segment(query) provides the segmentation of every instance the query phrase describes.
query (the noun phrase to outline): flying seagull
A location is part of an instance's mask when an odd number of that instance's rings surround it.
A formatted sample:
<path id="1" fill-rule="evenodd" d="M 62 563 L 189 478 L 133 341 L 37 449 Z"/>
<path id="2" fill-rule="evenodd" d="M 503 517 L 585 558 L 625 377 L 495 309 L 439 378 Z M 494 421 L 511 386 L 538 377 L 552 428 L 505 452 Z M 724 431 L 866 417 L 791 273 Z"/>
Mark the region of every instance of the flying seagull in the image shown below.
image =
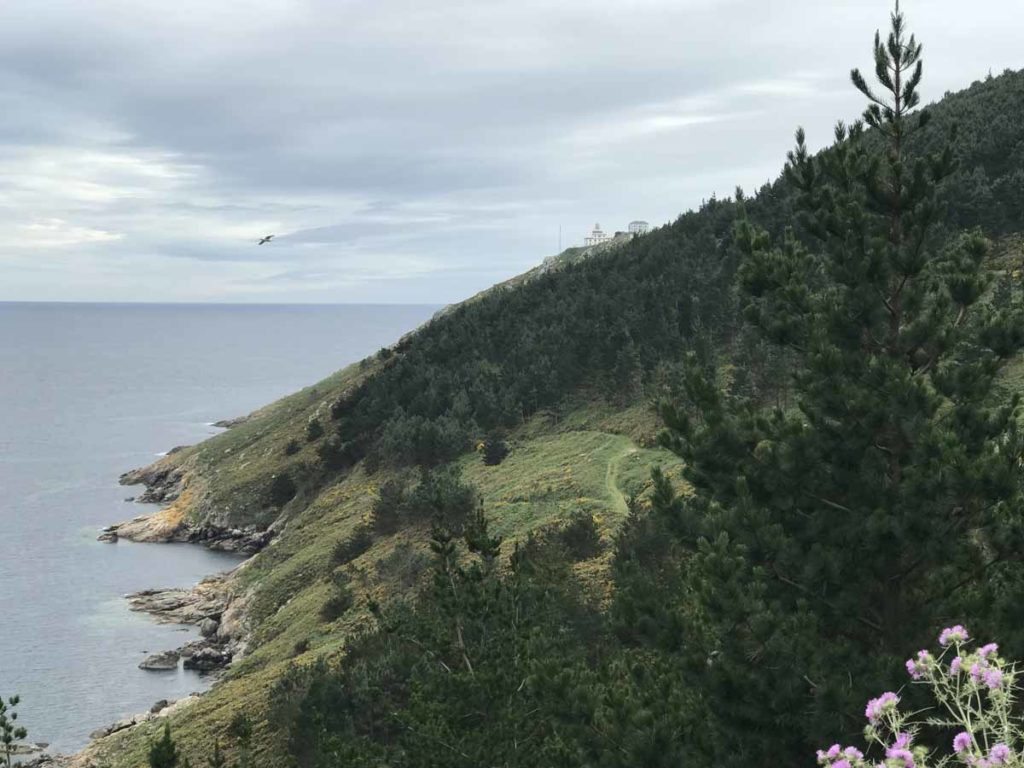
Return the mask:
<path id="1" fill-rule="evenodd" d="M 260 239 L 257 244 L 262 245 L 270 242 L 274 238 L 274 234 L 269 235 L 265 236 Z"/>

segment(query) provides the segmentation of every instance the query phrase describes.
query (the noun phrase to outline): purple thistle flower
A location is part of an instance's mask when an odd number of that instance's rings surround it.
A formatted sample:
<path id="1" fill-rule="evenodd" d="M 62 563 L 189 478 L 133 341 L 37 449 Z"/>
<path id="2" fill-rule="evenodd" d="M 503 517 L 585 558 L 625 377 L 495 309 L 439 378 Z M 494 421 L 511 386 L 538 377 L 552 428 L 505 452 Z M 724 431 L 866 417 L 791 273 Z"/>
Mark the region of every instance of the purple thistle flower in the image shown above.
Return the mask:
<path id="1" fill-rule="evenodd" d="M 989 760 L 992 765 L 1002 765 L 1010 758 L 1010 748 L 1005 744 L 1000 743 L 993 746 L 989 753 Z"/>
<path id="2" fill-rule="evenodd" d="M 922 673 L 917 664 L 913 659 L 908 659 L 906 662 L 906 668 L 908 673 L 912 679 L 917 680 L 921 679 Z"/>
<path id="3" fill-rule="evenodd" d="M 912 754 L 908 749 L 902 748 L 889 748 L 886 753 L 887 760 L 902 760 L 903 762 L 904 768 L 915 768 L 915 762 Z"/>
<path id="4" fill-rule="evenodd" d="M 971 665 L 970 671 L 970 675 L 972 679 L 975 683 L 981 682 L 984 673 L 982 665 L 976 662 Z"/>
<path id="5" fill-rule="evenodd" d="M 953 742 L 953 749 L 957 754 L 961 753 L 967 749 L 972 745 L 973 741 L 971 734 L 965 731 L 962 731 L 955 736 Z"/>
<path id="6" fill-rule="evenodd" d="M 865 714 L 870 723 L 875 723 L 880 716 L 886 711 L 893 709 L 899 703 L 899 698 L 894 692 L 885 692 L 880 696 L 869 701 L 866 707 Z"/>
<path id="7" fill-rule="evenodd" d="M 852 746 L 848 746 L 843 752 L 845 756 L 852 759 L 857 760 L 863 759 L 863 753 L 858 749 Z"/>
<path id="8" fill-rule="evenodd" d="M 985 685 L 991 690 L 993 690 L 1001 688 L 1003 681 L 1003 674 L 1001 670 L 995 668 L 991 668 L 985 672 L 984 677 Z"/>
<path id="9" fill-rule="evenodd" d="M 851 763 L 845 758 L 840 760 L 833 763 L 832 764 L 831 768 L 852 768 Z"/>
<path id="10" fill-rule="evenodd" d="M 983 659 L 987 659 L 991 655 L 998 653 L 998 644 L 994 643 L 988 643 L 980 648 L 978 652 L 979 656 Z"/>
<path id="11" fill-rule="evenodd" d="M 943 629 L 939 637 L 939 642 L 944 648 L 954 643 L 961 643 L 966 642 L 969 638 L 969 634 L 963 626 L 958 624 L 954 626 Z"/>
<path id="12" fill-rule="evenodd" d="M 933 659 L 928 650 L 919 650 L 916 660 L 911 659 L 906 662 L 907 671 L 914 680 L 919 680 L 933 663 Z"/>
<path id="13" fill-rule="evenodd" d="M 900 749 L 905 749 L 909 747 L 912 739 L 911 734 L 904 732 L 900 732 L 894 741 L 893 748 Z"/>
<path id="14" fill-rule="evenodd" d="M 962 659 L 960 656 L 956 656 L 951 662 L 949 666 L 949 670 L 951 675 L 955 675 L 960 673 L 962 665 Z"/>
<path id="15" fill-rule="evenodd" d="M 837 757 L 841 754 L 841 746 L 837 743 L 831 746 L 827 752 L 826 755 L 829 759 L 833 759 Z"/>

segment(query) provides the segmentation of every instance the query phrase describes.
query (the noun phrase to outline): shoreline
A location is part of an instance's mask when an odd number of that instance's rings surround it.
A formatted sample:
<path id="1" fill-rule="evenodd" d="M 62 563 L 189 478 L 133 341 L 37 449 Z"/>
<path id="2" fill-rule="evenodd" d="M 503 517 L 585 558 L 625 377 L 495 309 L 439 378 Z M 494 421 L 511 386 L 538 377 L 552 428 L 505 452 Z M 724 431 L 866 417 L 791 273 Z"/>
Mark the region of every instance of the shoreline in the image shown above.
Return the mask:
<path id="1" fill-rule="evenodd" d="M 169 717 L 199 701 L 218 681 L 222 673 L 236 660 L 244 656 L 247 648 L 246 613 L 249 596 L 235 591 L 234 578 L 273 537 L 273 531 L 260 531 L 254 528 L 238 529 L 198 528 L 187 523 L 174 506 L 177 501 L 187 502 L 185 473 L 153 469 L 186 446 L 176 446 L 158 458 L 154 464 L 123 473 L 118 480 L 121 485 L 145 485 L 144 493 L 125 500 L 136 503 L 165 503 L 168 507 L 101 528 L 97 540 L 116 544 L 120 538 L 140 543 L 186 543 L 244 556 L 231 570 L 205 576 L 192 586 L 184 588 L 150 588 L 123 595 L 130 611 L 149 615 L 156 623 L 198 628 L 200 637 L 189 641 L 176 648 L 151 654 L 137 666 L 146 674 L 181 667 L 212 678 L 211 687 L 176 700 L 158 699 L 148 711 L 131 715 L 91 731 L 87 744 L 72 754 L 48 753 L 46 743 L 26 743 L 20 765 L 24 768 L 97 768 L 96 759 L 104 739 L 156 719 Z M 244 420 L 238 419 L 216 423 L 226 429 Z"/>

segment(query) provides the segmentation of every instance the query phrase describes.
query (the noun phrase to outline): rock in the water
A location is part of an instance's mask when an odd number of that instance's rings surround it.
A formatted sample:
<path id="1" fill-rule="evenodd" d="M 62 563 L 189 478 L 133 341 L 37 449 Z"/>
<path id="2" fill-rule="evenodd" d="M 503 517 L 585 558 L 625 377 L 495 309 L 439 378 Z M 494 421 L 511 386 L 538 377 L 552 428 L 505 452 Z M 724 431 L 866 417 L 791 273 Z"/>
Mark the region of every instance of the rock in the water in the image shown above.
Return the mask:
<path id="1" fill-rule="evenodd" d="M 139 669 L 160 671 L 173 670 L 177 669 L 180 656 L 179 651 L 167 651 L 151 655 L 139 664 Z"/>
<path id="2" fill-rule="evenodd" d="M 97 541 L 116 543 L 119 538 L 118 532 L 116 526 L 109 526 L 101 530 L 101 534 L 97 537 Z"/>

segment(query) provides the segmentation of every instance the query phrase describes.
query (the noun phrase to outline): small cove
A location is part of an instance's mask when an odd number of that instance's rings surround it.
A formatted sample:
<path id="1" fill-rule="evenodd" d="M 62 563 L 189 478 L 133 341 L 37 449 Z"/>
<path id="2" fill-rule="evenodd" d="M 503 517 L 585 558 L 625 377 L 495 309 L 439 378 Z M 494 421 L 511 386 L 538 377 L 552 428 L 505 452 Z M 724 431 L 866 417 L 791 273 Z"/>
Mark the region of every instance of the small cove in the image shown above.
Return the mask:
<path id="1" fill-rule="evenodd" d="M 159 699 L 176 699 L 207 687 L 210 680 L 190 671 L 146 672 L 137 667 L 148 654 L 177 647 L 198 634 L 196 629 L 161 624 L 128 609 L 124 594 L 152 587 L 189 587 L 205 576 L 234 568 L 242 558 L 192 545 L 101 543 L 95 540 L 102 526 L 157 509 L 124 501 L 142 489 L 120 487 L 116 481 L 121 472 L 149 463 L 175 445 L 194 443 L 220 431 L 209 423 L 238 416 L 307 385 L 393 341 L 431 316 L 435 306 L 278 306 L 0 304 L 0 584 L 4 600 L 0 650 L 0 696 L 21 695 L 19 721 L 29 729 L 29 741 L 51 743 L 51 751 L 68 752 L 83 747 L 90 732 L 125 716 L 144 711 Z"/>

